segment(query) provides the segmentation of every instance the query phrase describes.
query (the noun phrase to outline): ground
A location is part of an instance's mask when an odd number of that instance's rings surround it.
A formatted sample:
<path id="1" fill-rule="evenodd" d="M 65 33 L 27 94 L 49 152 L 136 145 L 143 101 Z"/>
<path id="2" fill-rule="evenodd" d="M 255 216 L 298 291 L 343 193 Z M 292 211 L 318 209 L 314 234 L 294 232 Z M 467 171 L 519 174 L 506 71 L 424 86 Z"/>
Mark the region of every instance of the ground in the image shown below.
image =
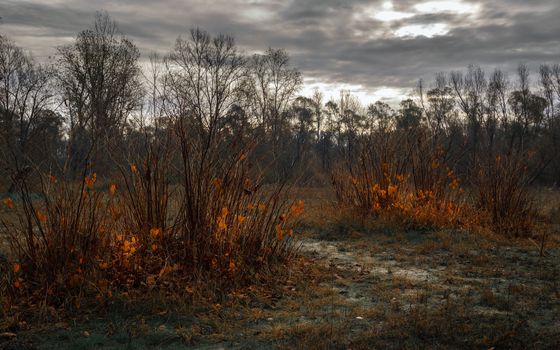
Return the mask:
<path id="1" fill-rule="evenodd" d="M 531 349 L 560 349 L 560 249 L 547 248 L 542 257 L 536 245 L 512 243 L 457 230 L 424 231 L 396 230 L 334 220 L 317 223 L 326 212 L 319 210 L 316 217 L 302 223 L 299 256 L 273 285 L 251 287 L 230 294 L 219 303 L 177 303 L 153 300 L 148 304 L 113 304 L 96 313 L 78 314 L 70 320 L 34 325 L 21 324 L 9 329 L 0 324 L 0 340 L 0 349 L 252 349 L 372 349 L 430 348 Z"/>

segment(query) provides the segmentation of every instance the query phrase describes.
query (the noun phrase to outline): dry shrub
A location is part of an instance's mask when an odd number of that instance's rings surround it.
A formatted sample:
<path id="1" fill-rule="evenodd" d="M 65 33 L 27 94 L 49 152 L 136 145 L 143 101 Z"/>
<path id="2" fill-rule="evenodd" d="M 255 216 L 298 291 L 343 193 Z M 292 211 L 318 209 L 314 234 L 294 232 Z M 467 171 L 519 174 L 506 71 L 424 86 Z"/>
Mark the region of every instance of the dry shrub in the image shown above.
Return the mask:
<path id="1" fill-rule="evenodd" d="M 340 204 L 358 209 L 362 215 L 373 215 L 407 227 L 424 228 L 453 226 L 464 220 L 463 216 L 465 204 L 460 197 L 459 179 L 447 165 L 449 161 L 447 153 L 443 147 L 426 136 L 423 130 L 410 130 L 406 132 L 382 132 L 370 136 L 365 142 L 359 153 L 357 162 L 353 164 L 347 161 L 345 169 L 338 169 L 333 176 L 333 185 Z"/>
<path id="2" fill-rule="evenodd" d="M 143 153 L 129 156 L 124 164 L 119 165 L 120 177 L 117 182 L 119 188 L 117 192 L 118 203 L 113 209 L 115 213 L 115 219 L 121 218 L 117 236 L 133 236 L 140 241 L 143 249 L 155 248 L 155 238 L 161 244 L 169 232 L 169 226 L 173 226 L 173 213 L 170 212 L 172 191 L 171 184 L 172 151 L 170 145 L 171 141 L 170 132 L 163 132 L 157 137 L 145 133 L 143 143 L 132 148 L 136 150 L 143 149 Z"/>
<path id="3" fill-rule="evenodd" d="M 454 162 L 442 140 L 432 138 L 428 132 L 420 128 L 406 133 L 398 130 L 370 135 L 363 145 L 355 162 L 346 161 L 346 167 L 335 172 L 332 182 L 340 204 L 358 209 L 362 215 L 372 215 L 406 227 L 427 228 L 460 227 L 469 228 L 487 228 L 500 235 L 507 237 L 529 237 L 532 233 L 538 218 L 538 212 L 534 209 L 529 187 L 534 175 L 529 169 L 540 169 L 532 163 L 531 152 L 511 152 L 504 154 L 489 153 L 475 165 L 470 178 L 475 201 L 471 202 L 460 186 L 460 180 L 453 170 Z"/>
<path id="4" fill-rule="evenodd" d="M 392 208 L 396 201 L 398 192 L 403 188 L 398 186 L 404 181 L 405 174 L 410 158 L 410 150 L 402 146 L 403 135 L 384 131 L 380 131 L 371 135 L 364 140 L 359 148 L 357 161 L 346 160 L 344 167 L 335 170 L 332 180 L 337 199 L 341 203 L 358 208 L 364 213 L 375 212 Z"/>
<path id="5" fill-rule="evenodd" d="M 54 303 L 66 301 L 68 296 L 78 296 L 94 284 L 98 274 L 102 272 L 104 261 L 109 256 L 113 223 L 108 213 L 111 200 L 106 198 L 104 193 L 96 190 L 96 173 L 85 175 L 82 181 L 71 181 L 57 178 L 52 175 L 37 173 L 40 181 L 40 189 L 38 193 L 31 193 L 26 181 L 19 182 L 19 197 L 16 202 L 10 197 L 4 198 L 4 204 L 13 214 L 11 219 L 7 216 L 2 218 L 1 222 L 10 244 L 13 255 L 11 289 L 13 293 L 33 296 Z"/>
<path id="6" fill-rule="evenodd" d="M 413 218 L 414 222 L 422 226 L 431 227 L 450 227 L 467 224 L 473 219 L 464 197 L 464 191 L 460 186 L 461 181 L 453 169 L 458 160 L 450 151 L 453 141 L 442 136 L 432 135 L 426 128 L 413 131 L 410 143 L 413 142 L 410 170 L 410 181 L 412 188 L 412 194 L 408 194 L 408 198 L 401 205 L 405 214 Z"/>
<path id="7" fill-rule="evenodd" d="M 165 288 L 167 292 L 190 290 L 189 286 L 205 280 L 221 288 L 240 285 L 280 268 L 292 257 L 295 250 L 293 223 L 305 209 L 302 201 L 292 202 L 286 197 L 287 185 L 263 185 L 262 172 L 252 169 L 250 159 L 252 145 L 235 146 L 219 142 L 211 143 L 207 148 L 178 131 L 182 162 L 177 175 L 173 176 L 170 144 L 159 144 L 157 140 L 149 140 L 147 150 L 121 166 L 121 177 L 100 187 L 96 174 L 83 174 L 83 181 L 59 179 L 49 175 L 40 176 L 41 190 L 36 199 L 28 189 L 25 180 L 20 183 L 20 200 L 5 198 L 3 205 L 14 213 L 15 221 L 1 220 L 14 254 L 11 264 L 12 272 L 9 277 L 10 293 L 14 296 L 28 296 L 51 305 L 73 300 L 77 306 L 81 296 L 96 295 L 101 301 L 118 291 L 131 295 L 156 287 Z M 172 179 L 178 179 L 179 183 L 171 184 Z M 216 289 L 207 291 L 212 295 Z"/>
<path id="8" fill-rule="evenodd" d="M 173 215 L 170 211 L 171 190 L 170 185 L 170 153 L 167 144 L 160 144 L 158 140 L 150 140 L 146 142 L 147 148 L 142 156 L 131 157 L 127 163 L 119 165 L 120 175 L 116 182 L 110 185 L 109 192 L 115 199 L 109 209 L 112 217 L 116 224 L 111 254 L 111 258 L 107 262 L 107 266 L 110 277 L 103 282 L 102 296 L 110 295 L 113 287 L 132 289 L 142 286 L 152 287 L 157 280 L 161 280 L 170 271 L 167 247 L 172 246 L 170 228 L 173 224 Z"/>
<path id="9" fill-rule="evenodd" d="M 79 307 L 81 297 L 95 295 L 102 300 L 117 291 L 130 293 L 157 286 L 170 292 L 183 290 L 197 280 L 210 278 L 221 287 L 238 285 L 282 266 L 293 255 L 295 244 L 291 222 L 303 212 L 303 202 L 289 203 L 282 195 L 284 187 L 268 188 L 253 186 L 246 176 L 244 160 L 237 159 L 234 166 L 220 178 L 214 177 L 202 184 L 199 201 L 205 203 L 196 216 L 190 210 L 194 204 L 189 198 L 197 193 L 191 189 L 176 191 L 180 205 L 171 216 L 174 221 L 137 222 L 139 210 L 134 194 L 141 181 L 117 191 L 114 185 L 110 185 L 107 192 L 94 189 L 95 176 L 87 176 L 85 185 L 63 181 L 53 180 L 45 188 L 40 200 L 31 200 L 31 193 L 20 202 L 5 201 L 18 219 L 16 223 L 3 222 L 14 253 L 9 267 L 11 271 L 6 277 L 10 287 L 1 295 L 23 296 L 52 305 L 59 305 L 69 301 Z M 162 201 L 162 211 L 169 211 L 167 201 Z M 138 168 L 130 171 L 136 173 L 146 169 Z M 147 201 L 143 200 L 139 204 L 147 208 Z"/>
<path id="10" fill-rule="evenodd" d="M 489 155 L 485 161 L 481 161 L 476 165 L 472 180 L 476 198 L 476 204 L 487 224 L 494 232 L 507 237 L 527 237 L 531 235 L 537 220 L 538 214 L 533 205 L 533 200 L 529 188 L 532 178 L 529 169 L 530 153 L 525 154 L 517 153 L 507 153 L 494 156 Z"/>
<path id="11" fill-rule="evenodd" d="M 410 168 L 411 176 L 411 181 L 416 192 L 432 192 L 434 197 L 443 198 L 449 195 L 448 188 L 458 189 L 460 181 L 452 169 L 457 160 L 451 154 L 450 150 L 451 146 L 451 142 L 446 140 L 442 137 L 432 136 L 427 130 L 419 129 L 410 135 L 409 142 L 413 143 Z"/>
<path id="12" fill-rule="evenodd" d="M 229 277 L 225 280 L 243 280 L 252 276 L 264 268 L 281 264 L 291 257 L 294 249 L 293 231 L 289 222 L 303 212 L 303 202 L 290 204 L 285 196 L 286 188 L 285 184 L 263 186 L 263 173 L 251 168 L 250 158 L 253 144 L 230 140 L 224 135 L 215 135 L 198 132 L 194 136 L 184 120 L 179 120 L 177 127 L 182 159 L 179 213 L 174 235 L 178 241 L 176 245 L 177 249 L 174 253 L 181 262 L 194 268 L 194 273 L 200 275 L 210 274 L 219 277 Z"/>
<path id="13" fill-rule="evenodd" d="M 170 191 L 169 174 L 169 164 L 165 158 L 153 157 L 151 153 L 143 164 L 131 163 L 128 169 L 122 172 L 123 193 L 126 197 L 122 201 L 126 214 L 123 221 L 123 229 L 129 230 L 135 232 L 144 239 L 151 235 L 150 230 L 155 229 L 166 231 L 169 224 L 170 215 L 169 210 Z"/>
<path id="14" fill-rule="evenodd" d="M 109 211 L 116 224 L 111 256 L 106 262 L 107 274 L 100 284 L 103 297 L 111 294 L 111 290 L 120 289 L 165 288 L 169 291 L 187 289 L 198 280 L 204 280 L 225 287 L 252 281 L 255 277 L 281 267 L 293 256 L 295 245 L 293 228 L 295 219 L 303 212 L 303 201 L 291 202 L 287 199 L 285 185 L 263 185 L 261 173 L 253 169 L 249 159 L 253 147 L 247 144 L 241 145 L 228 143 L 226 137 L 220 137 L 207 144 L 184 127 L 179 120 L 175 135 L 168 135 L 165 141 L 147 138 L 144 151 L 138 155 L 129 157 L 128 164 L 122 165 L 118 187 L 110 184 L 109 193 L 113 198 Z M 177 173 L 173 172 L 172 146 L 180 149 L 181 161 Z"/>

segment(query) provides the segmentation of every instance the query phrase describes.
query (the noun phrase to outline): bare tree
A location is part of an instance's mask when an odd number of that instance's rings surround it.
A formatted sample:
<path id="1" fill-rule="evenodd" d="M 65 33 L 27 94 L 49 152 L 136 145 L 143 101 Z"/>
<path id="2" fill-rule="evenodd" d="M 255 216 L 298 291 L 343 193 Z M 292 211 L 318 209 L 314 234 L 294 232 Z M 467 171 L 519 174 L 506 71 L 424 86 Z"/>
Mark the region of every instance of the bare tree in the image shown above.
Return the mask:
<path id="1" fill-rule="evenodd" d="M 302 84 L 302 80 L 301 73 L 289 66 L 289 55 L 283 50 L 279 50 L 269 48 L 264 55 L 257 54 L 253 56 L 250 64 L 252 79 L 252 86 L 254 106 L 254 112 L 258 123 L 262 123 L 266 129 L 270 132 L 274 155 L 278 154 L 278 141 L 281 135 L 281 126 L 285 121 L 283 119 L 284 113 L 288 108 L 292 100 Z"/>
<path id="2" fill-rule="evenodd" d="M 386 102 L 378 101 L 368 106 L 367 114 L 369 121 L 370 126 L 369 128 L 371 133 L 375 129 L 387 131 L 395 126 L 395 112 Z"/>
<path id="3" fill-rule="evenodd" d="M 121 136 L 128 118 L 139 106 L 142 93 L 139 77 L 140 69 L 138 63 L 139 51 L 131 41 L 119 32 L 116 23 L 105 13 L 98 13 L 92 27 L 81 32 L 73 43 L 58 49 L 58 79 L 61 90 L 63 104 L 69 117 L 70 139 L 70 153 L 74 158 L 73 169 L 77 166 L 76 161 L 86 158 L 88 146 L 95 148 L 95 153 L 99 153 L 101 145 L 95 144 L 96 140 L 107 140 Z M 97 155 L 97 161 L 102 162 L 103 156 Z"/>
<path id="4" fill-rule="evenodd" d="M 232 37 L 220 35 L 213 38 L 206 32 L 199 29 L 192 29 L 189 39 L 178 38 L 173 51 L 167 59 L 167 67 L 168 73 L 166 77 L 171 95 L 170 99 L 175 115 L 190 119 L 193 126 L 206 135 L 209 144 L 223 126 L 226 113 L 234 104 L 241 91 L 246 74 L 245 59 L 239 52 Z"/>
<path id="5" fill-rule="evenodd" d="M 539 70 L 540 76 L 540 83 L 542 90 L 544 96 L 547 101 L 547 109 L 546 113 L 547 117 L 547 122 L 550 127 L 552 120 L 555 113 L 555 96 L 553 74 L 553 69 L 548 65 L 541 65 Z"/>
<path id="6" fill-rule="evenodd" d="M 46 159 L 45 150 L 52 148 L 40 142 L 39 137 L 50 127 L 55 133 L 55 139 L 58 135 L 60 123 L 56 114 L 50 110 L 52 99 L 51 73 L 49 69 L 35 63 L 32 57 L 26 53 L 8 38 L 0 35 L 0 166 L 11 169 L 16 178 L 23 168 L 29 166 L 31 161 L 30 156 L 33 152 L 40 152 L 35 160 Z"/>
<path id="7" fill-rule="evenodd" d="M 316 125 L 316 139 L 318 142 L 321 138 L 323 125 L 324 114 L 323 116 L 323 94 L 317 89 L 315 89 L 312 97 L 314 112 L 314 117 Z"/>
<path id="8" fill-rule="evenodd" d="M 442 73 L 436 75 L 433 89 L 428 90 L 426 94 L 428 105 L 426 109 L 426 116 L 428 123 L 436 136 L 443 134 L 449 125 L 449 120 L 452 116 L 452 113 L 455 107 L 455 101 L 453 97 L 453 92 L 448 83 L 447 77 Z"/>
<path id="9" fill-rule="evenodd" d="M 472 161 L 475 163 L 479 153 L 479 142 L 484 113 L 484 99 L 487 86 L 487 82 L 484 71 L 479 67 L 469 66 L 467 73 L 455 72 L 451 73 L 450 78 L 451 86 L 456 97 L 461 110 L 466 117 L 467 121 Z"/>

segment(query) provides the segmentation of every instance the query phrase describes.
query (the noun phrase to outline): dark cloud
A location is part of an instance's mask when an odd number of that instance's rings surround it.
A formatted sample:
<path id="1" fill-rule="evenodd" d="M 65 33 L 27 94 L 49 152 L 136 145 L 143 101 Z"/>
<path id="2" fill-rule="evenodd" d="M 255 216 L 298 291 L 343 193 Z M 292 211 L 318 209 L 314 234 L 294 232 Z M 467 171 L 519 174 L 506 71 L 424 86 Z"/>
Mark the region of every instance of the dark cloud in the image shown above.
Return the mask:
<path id="1" fill-rule="evenodd" d="M 234 36 L 241 47 L 248 52 L 262 50 L 268 47 L 283 47 L 291 53 L 293 64 L 300 69 L 308 80 L 327 86 L 361 86 L 361 92 L 374 94 L 375 90 L 382 87 L 403 89 L 412 88 L 418 78 L 430 79 L 436 72 L 461 69 L 470 64 L 478 64 L 484 67 L 501 67 L 511 71 L 519 62 L 527 63 L 535 69 L 541 63 L 560 59 L 560 7 L 557 0 L 428 0 L 374 1 L 362 0 L 219 0 L 210 2 L 201 0 L 113 0 L 51 0 L 5 0 L 0 3 L 0 30 L 41 59 L 53 54 L 56 46 L 67 43 L 81 30 L 89 26 L 96 10 L 107 10 L 117 21 L 121 29 L 134 40 L 144 53 L 155 51 L 163 53 L 170 49 L 178 35 L 187 33 L 189 28 L 199 26 L 213 33 L 223 32 Z"/>

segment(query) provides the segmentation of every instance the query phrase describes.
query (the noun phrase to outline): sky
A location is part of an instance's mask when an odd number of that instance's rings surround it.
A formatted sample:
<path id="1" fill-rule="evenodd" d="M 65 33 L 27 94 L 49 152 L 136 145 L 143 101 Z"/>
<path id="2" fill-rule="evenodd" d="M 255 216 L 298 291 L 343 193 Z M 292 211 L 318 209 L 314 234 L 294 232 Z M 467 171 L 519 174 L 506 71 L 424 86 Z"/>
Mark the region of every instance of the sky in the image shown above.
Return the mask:
<path id="1" fill-rule="evenodd" d="M 107 11 L 118 24 L 120 30 L 133 40 L 146 58 L 150 52 L 169 53 L 178 35 L 187 35 L 190 28 L 199 27 L 213 34 L 222 33 L 234 36 L 238 45 L 247 53 L 262 52 L 269 47 L 286 49 L 290 55 L 292 65 L 302 72 L 304 79 L 302 94 L 310 95 L 315 88 L 321 89 L 326 99 L 337 97 L 341 89 L 351 92 L 365 104 L 380 100 L 394 102 L 409 95 L 420 78 L 428 88 L 436 73 L 465 69 L 471 63 L 487 69 L 500 68 L 513 73 L 517 64 L 526 63 L 535 73 L 541 63 L 560 63 L 560 0 L 252 0 L 21 0 L 0 0 L 0 33 L 7 35 L 41 61 L 47 61 L 56 51 L 55 47 L 71 42 L 78 32 L 91 25 L 96 11 Z"/>

